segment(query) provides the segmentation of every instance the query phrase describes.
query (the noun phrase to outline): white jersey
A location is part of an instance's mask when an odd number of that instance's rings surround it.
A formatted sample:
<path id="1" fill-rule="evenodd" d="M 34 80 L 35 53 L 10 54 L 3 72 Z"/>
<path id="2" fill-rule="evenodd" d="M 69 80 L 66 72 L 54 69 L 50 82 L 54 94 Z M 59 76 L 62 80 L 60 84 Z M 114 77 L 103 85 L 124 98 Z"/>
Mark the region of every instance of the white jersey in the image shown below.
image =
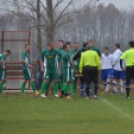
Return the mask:
<path id="1" fill-rule="evenodd" d="M 112 54 L 109 54 L 107 55 L 103 53 L 101 56 L 101 66 L 102 70 L 111 69 L 112 69 L 113 58 Z"/>
<path id="2" fill-rule="evenodd" d="M 115 50 L 115 52 L 113 54 L 113 65 L 114 69 L 118 71 L 122 71 L 121 67 L 120 66 L 120 57 L 122 56 L 123 52 L 119 49 Z"/>

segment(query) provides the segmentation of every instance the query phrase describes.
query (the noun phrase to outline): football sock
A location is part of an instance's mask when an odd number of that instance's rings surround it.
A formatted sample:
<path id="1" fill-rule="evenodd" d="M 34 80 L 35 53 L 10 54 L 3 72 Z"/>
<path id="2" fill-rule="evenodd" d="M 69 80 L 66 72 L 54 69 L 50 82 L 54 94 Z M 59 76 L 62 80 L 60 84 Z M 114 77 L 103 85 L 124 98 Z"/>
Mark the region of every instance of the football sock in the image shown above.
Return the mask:
<path id="1" fill-rule="evenodd" d="M 106 92 L 108 92 L 110 87 L 110 79 L 108 77 L 106 87 Z"/>
<path id="2" fill-rule="evenodd" d="M 121 90 L 120 90 L 122 94 L 124 91 L 124 82 L 122 81 L 120 81 L 120 86 Z"/>
<path id="3" fill-rule="evenodd" d="M 130 82 L 126 82 L 126 93 L 127 97 L 130 97 L 130 88 L 129 85 L 130 87 Z"/>
<path id="4" fill-rule="evenodd" d="M 0 83 L 0 96 L 2 94 L 3 88 L 3 83 Z"/>
<path id="5" fill-rule="evenodd" d="M 84 94 L 84 84 L 80 84 L 80 96 L 82 96 L 83 98 Z"/>
<path id="6" fill-rule="evenodd" d="M 64 88 L 63 87 L 63 82 L 60 82 L 60 89 Z"/>
<path id="7" fill-rule="evenodd" d="M 88 98 L 89 96 L 89 86 L 87 84 L 86 89 L 86 94 Z"/>
<path id="8" fill-rule="evenodd" d="M 24 90 L 25 90 L 26 83 L 22 83 L 21 88 L 21 94 L 24 94 Z"/>
<path id="9" fill-rule="evenodd" d="M 44 94 L 47 90 L 47 88 L 49 84 L 45 82 L 43 82 L 41 88 L 41 94 Z"/>
<path id="10" fill-rule="evenodd" d="M 31 86 L 34 93 L 35 93 L 36 89 L 35 82 L 31 82 Z"/>
<path id="11" fill-rule="evenodd" d="M 63 87 L 64 95 L 68 95 L 69 87 L 69 85 L 67 84 L 63 84 Z"/>
<path id="12" fill-rule="evenodd" d="M 49 90 L 50 83 L 48 83 L 46 89 L 47 94 Z"/>
<path id="13" fill-rule="evenodd" d="M 117 90 L 118 86 L 118 85 L 116 81 L 113 81 L 113 87 L 115 92 L 119 91 Z"/>
<path id="14" fill-rule="evenodd" d="M 58 91 L 58 83 L 54 83 L 53 88 L 54 86 L 54 95 L 57 95 Z"/>
<path id="15" fill-rule="evenodd" d="M 94 84 L 94 95 L 97 95 L 98 91 L 98 84 Z"/>
<path id="16" fill-rule="evenodd" d="M 76 84 L 72 84 L 73 94 L 76 94 Z"/>

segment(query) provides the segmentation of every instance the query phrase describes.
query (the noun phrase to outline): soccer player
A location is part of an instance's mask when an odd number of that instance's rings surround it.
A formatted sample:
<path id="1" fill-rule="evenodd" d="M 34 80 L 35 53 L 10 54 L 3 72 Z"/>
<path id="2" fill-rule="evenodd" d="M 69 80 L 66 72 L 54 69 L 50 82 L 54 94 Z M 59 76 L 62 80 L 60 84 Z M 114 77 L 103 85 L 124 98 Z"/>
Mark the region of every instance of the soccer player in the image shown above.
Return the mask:
<path id="1" fill-rule="evenodd" d="M 77 82 L 77 77 L 74 76 L 76 75 L 73 69 L 71 69 L 71 82 L 70 86 L 72 87 L 73 91 L 73 95 L 76 95 L 76 91 L 77 85 L 76 86 Z M 71 54 L 71 58 L 73 61 L 73 58 L 77 52 L 79 48 L 79 44 L 77 43 L 75 43 L 73 47 L 75 47 L 71 50 L 70 51 L 69 53 Z M 79 62 L 78 64 L 78 59 L 73 62 L 73 63 L 76 69 L 77 70 L 78 70 L 78 66 Z"/>
<path id="2" fill-rule="evenodd" d="M 121 57 L 123 53 L 120 49 L 120 44 L 115 44 L 114 46 L 115 52 L 113 54 L 113 65 L 112 63 L 113 67 L 113 70 L 114 68 L 113 73 L 113 85 L 114 91 L 113 92 L 115 95 L 118 91 L 118 83 L 119 81 L 120 85 L 121 90 L 120 91 L 122 95 L 124 93 L 124 89 L 125 83 L 124 84 L 125 76 L 125 71 L 122 70 L 120 66 L 120 57 Z"/>
<path id="3" fill-rule="evenodd" d="M 3 91 L 3 85 L 6 81 L 6 59 L 11 53 L 11 51 L 10 50 L 6 50 L 5 52 L 0 54 L 0 95 L 2 95 Z"/>
<path id="4" fill-rule="evenodd" d="M 63 81 L 62 70 L 62 57 L 58 56 L 58 82 L 60 90 L 62 90 L 63 85 Z M 57 49 L 60 53 L 64 53 L 63 52 L 64 41 L 63 40 L 59 40 L 58 43 L 58 49 Z"/>
<path id="5" fill-rule="evenodd" d="M 21 86 L 21 94 L 24 94 L 25 88 L 27 81 L 31 80 L 30 81 L 33 92 L 34 94 L 36 91 L 36 89 L 34 77 L 32 73 L 33 66 L 32 66 L 30 57 L 31 45 L 30 44 L 26 44 L 25 47 L 25 51 L 21 53 L 23 54 L 21 55 L 22 61 L 22 67 L 23 73 L 24 81 Z"/>
<path id="6" fill-rule="evenodd" d="M 106 47 L 104 48 L 104 52 L 101 56 L 101 68 L 102 66 L 101 74 L 101 78 L 104 82 L 105 90 L 107 93 L 109 90 L 110 84 L 112 80 L 112 73 L 113 69 L 112 68 L 113 58 L 112 54 L 109 53 L 109 49 L 110 48 Z"/>
<path id="7" fill-rule="evenodd" d="M 76 74 L 77 72 L 77 70 L 76 70 L 70 57 L 69 51 L 70 49 L 70 45 L 67 43 L 65 43 L 64 47 L 64 51 L 62 55 L 62 59 L 63 73 L 63 79 L 64 83 L 63 86 L 63 92 L 62 92 L 64 96 L 68 99 L 70 99 L 70 96 L 68 95 L 69 91 L 69 85 L 71 81 L 71 66 L 74 70 Z"/>
<path id="8" fill-rule="evenodd" d="M 79 63 L 81 56 L 83 52 L 87 51 L 87 47 L 88 43 L 86 41 L 84 44 L 83 42 L 83 47 L 78 51 L 77 52 L 73 58 L 73 61 L 78 61 L 78 66 L 79 64 Z M 80 79 L 80 96 L 83 97 L 84 97 L 84 90 L 85 92 L 84 88 L 84 84 L 85 84 L 84 80 L 84 76 L 81 76 Z"/>
<path id="9" fill-rule="evenodd" d="M 99 49 L 97 49 L 99 48 L 95 46 L 95 40 L 92 38 L 90 38 L 89 41 L 89 45 L 93 51 L 97 52 L 98 56 L 101 57 L 101 53 Z"/>
<path id="10" fill-rule="evenodd" d="M 101 68 L 101 64 L 100 59 L 97 53 L 91 50 L 90 46 L 88 46 L 87 49 L 87 51 L 83 53 L 80 60 L 80 64 L 79 68 L 81 76 L 82 75 L 84 75 L 84 77 L 86 85 L 86 89 L 87 99 L 89 99 L 89 86 L 91 83 L 92 81 L 94 85 L 94 99 L 97 99 L 98 83 L 98 78 Z M 81 72 L 84 70 L 84 73 Z"/>
<path id="11" fill-rule="evenodd" d="M 134 41 L 130 41 L 129 44 L 130 49 L 128 50 L 121 56 L 120 61 L 120 65 L 122 69 L 122 70 L 126 70 L 126 98 L 129 99 L 130 99 L 130 83 L 133 78 L 134 80 Z M 126 69 L 124 68 L 122 64 L 123 60 L 126 60 L 126 67 L 127 65 Z"/>
<path id="12" fill-rule="evenodd" d="M 58 92 L 58 82 L 57 84 L 58 76 L 58 56 L 62 56 L 62 54 L 58 51 L 55 49 L 55 44 L 53 43 L 49 43 L 48 46 L 48 48 L 42 51 L 41 58 L 41 69 L 43 73 L 44 71 L 44 82 L 42 83 L 41 92 L 41 97 L 46 98 L 47 96 L 43 93 L 46 93 L 49 86 L 49 83 L 51 82 L 55 83 L 53 84 L 54 88 L 54 95 L 55 97 L 59 97 Z M 45 69 L 44 67 L 45 64 Z"/>

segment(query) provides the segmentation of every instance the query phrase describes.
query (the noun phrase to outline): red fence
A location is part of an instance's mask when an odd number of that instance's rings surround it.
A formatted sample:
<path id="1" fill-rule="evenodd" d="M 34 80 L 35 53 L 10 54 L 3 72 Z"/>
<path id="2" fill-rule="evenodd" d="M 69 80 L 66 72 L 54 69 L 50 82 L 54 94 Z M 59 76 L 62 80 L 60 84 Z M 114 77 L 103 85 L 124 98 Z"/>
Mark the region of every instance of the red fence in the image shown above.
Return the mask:
<path id="1" fill-rule="evenodd" d="M 10 49 L 12 53 L 10 57 L 7 58 L 7 63 L 8 67 L 10 65 L 14 66 L 12 65 L 19 65 L 21 64 L 20 60 L 21 62 L 21 54 L 24 50 L 25 43 L 26 44 L 31 44 L 31 31 L 0 31 L 0 51 L 1 53 L 6 50 L 9 49 Z M 8 82 L 7 83 L 9 88 L 14 89 L 19 89 L 23 78 L 21 77 L 16 77 L 13 75 L 14 76 L 10 76 L 7 78 Z M 27 88 L 30 88 L 30 84 L 29 83 Z"/>

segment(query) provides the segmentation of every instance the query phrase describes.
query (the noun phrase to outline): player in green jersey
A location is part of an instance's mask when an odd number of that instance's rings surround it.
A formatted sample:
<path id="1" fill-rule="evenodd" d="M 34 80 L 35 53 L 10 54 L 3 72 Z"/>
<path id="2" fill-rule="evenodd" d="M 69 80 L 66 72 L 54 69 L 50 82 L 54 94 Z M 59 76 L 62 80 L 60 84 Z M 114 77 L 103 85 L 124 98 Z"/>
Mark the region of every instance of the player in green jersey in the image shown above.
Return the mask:
<path id="1" fill-rule="evenodd" d="M 58 56 L 60 56 L 61 58 L 62 54 L 60 52 L 55 49 L 55 44 L 53 43 L 49 43 L 48 46 L 48 48 L 44 50 L 43 51 L 41 55 L 41 69 L 43 73 L 44 71 L 44 81 L 42 85 L 41 92 L 41 97 L 46 98 L 47 96 L 43 93 L 46 93 L 49 86 L 49 83 L 52 82 L 54 83 L 54 95 L 55 97 L 59 97 L 58 92 L 58 82 L 57 84 L 58 76 Z M 44 67 L 45 65 L 45 69 Z"/>
<path id="2" fill-rule="evenodd" d="M 69 90 L 69 85 L 71 81 L 71 66 L 73 68 L 76 73 L 77 73 L 77 70 L 76 70 L 74 65 L 70 57 L 70 52 L 69 54 L 70 46 L 67 42 L 64 46 L 64 51 L 62 55 L 62 59 L 63 73 L 63 80 L 64 82 L 63 87 L 62 91 L 63 90 L 62 94 L 68 99 L 70 99 L 70 96 L 68 96 Z"/>
<path id="3" fill-rule="evenodd" d="M 59 89 L 62 90 L 63 85 L 63 81 L 62 68 L 62 57 L 58 56 L 58 79 Z M 57 49 L 61 54 L 63 51 L 64 41 L 63 40 L 59 40 L 58 43 L 58 49 Z"/>
<path id="4" fill-rule="evenodd" d="M 6 81 L 6 59 L 11 53 L 11 51 L 10 50 L 6 50 L 5 52 L 0 54 L 0 96 L 3 92 L 2 93 L 3 85 Z"/>
<path id="5" fill-rule="evenodd" d="M 76 95 L 76 89 L 77 85 L 76 87 L 77 81 L 77 77 L 74 76 L 76 75 L 73 69 L 71 69 L 71 84 L 70 85 L 73 90 L 73 95 Z M 71 59 L 73 59 L 73 58 L 76 54 L 79 49 L 79 44 L 77 43 L 75 43 L 73 47 L 75 47 L 71 50 L 70 51 L 69 53 L 71 54 Z M 77 71 L 79 67 L 79 63 L 78 62 L 80 61 L 76 60 L 73 62 L 76 69 Z"/>
<path id="6" fill-rule="evenodd" d="M 25 88 L 27 81 L 29 81 L 30 79 L 31 86 L 34 93 L 36 92 L 35 80 L 34 79 L 32 72 L 33 66 L 32 66 L 30 57 L 31 45 L 30 44 L 26 44 L 25 47 L 25 51 L 21 53 L 23 54 L 21 55 L 22 61 L 22 67 L 23 73 L 24 81 L 21 86 L 21 94 L 24 94 Z"/>

